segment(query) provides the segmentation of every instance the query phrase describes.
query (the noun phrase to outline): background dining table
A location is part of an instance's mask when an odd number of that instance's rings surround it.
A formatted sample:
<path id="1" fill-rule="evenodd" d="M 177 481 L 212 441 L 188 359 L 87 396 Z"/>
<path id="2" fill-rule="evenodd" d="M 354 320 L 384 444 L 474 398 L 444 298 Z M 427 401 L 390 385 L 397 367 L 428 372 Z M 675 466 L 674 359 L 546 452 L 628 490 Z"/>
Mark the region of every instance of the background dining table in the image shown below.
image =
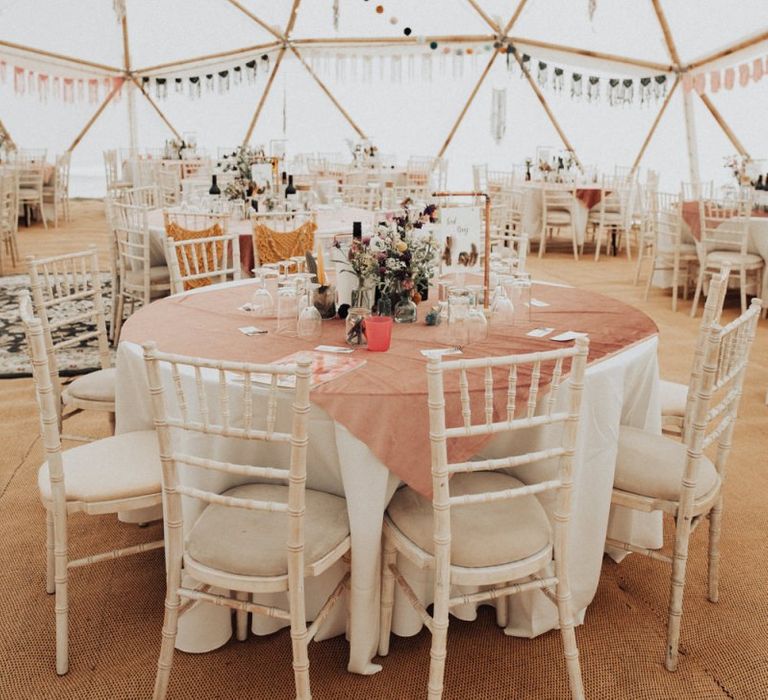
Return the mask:
<path id="1" fill-rule="evenodd" d="M 417 324 L 395 324 L 390 351 L 376 354 L 359 347 L 351 356 L 365 361 L 363 365 L 311 390 L 308 487 L 346 497 L 352 541 L 352 577 L 346 605 L 338 606 L 324 624 L 318 639 L 346 633 L 350 643 L 349 671 L 368 675 L 381 668 L 372 662 L 378 641 L 380 545 L 383 512 L 397 487 L 406 484 L 428 497 L 431 489 L 425 350 L 446 346 L 445 328 L 425 326 L 421 321 L 431 302 L 422 302 Z M 527 336 L 528 331 L 541 326 L 588 333 L 591 344 L 576 457 L 570 560 L 574 606 L 580 623 L 597 589 L 609 519 L 613 537 L 627 538 L 644 547 L 661 544 L 661 517 L 638 518 L 618 509 L 611 512 L 611 493 L 620 423 L 660 433 L 656 326 L 647 315 L 623 303 L 586 290 L 534 282 L 530 319 L 522 318 L 514 325 L 493 326 L 487 340 L 463 348 L 466 358 L 559 348 L 555 340 Z M 140 344 L 152 340 L 164 351 L 238 361 L 274 362 L 297 351 L 310 351 L 318 344 L 344 345 L 344 323 L 339 320 L 323 321 L 322 338 L 313 341 L 277 334 L 275 319 L 256 319 L 240 308 L 251 296 L 255 285 L 248 279 L 211 289 L 204 289 L 160 300 L 135 313 L 125 324 L 117 358 L 117 432 L 152 429 L 152 415 Z M 207 651 L 226 643 L 232 634 L 229 611 L 202 604 L 191 609 L 181 618 L 177 646 L 188 651 Z M 556 607 L 538 591 L 513 597 L 506 633 L 529 638 L 557 627 Z M 451 449 L 450 458 L 467 458 L 475 454 L 491 456 L 535 448 L 547 435 L 539 428 L 510 445 L 502 436 Z M 254 464 L 268 457 L 271 466 L 286 466 L 286 455 L 261 455 L 241 446 L 203 443 L 196 447 L 222 458 Z M 332 569 L 319 579 L 306 581 L 308 616 L 315 616 L 338 571 Z M 395 603 L 393 631 L 403 636 L 417 633 L 422 622 L 399 596 Z M 403 573 L 426 604 L 431 603 L 431 577 L 406 566 Z M 523 481 L 557 469 L 555 464 L 542 462 L 515 473 Z M 256 617 L 251 628 L 257 634 L 271 633 L 283 623 Z M 243 480 L 222 474 L 212 486 L 223 491 Z M 265 335 L 246 336 L 237 329 L 254 323 L 268 331 Z M 187 504 L 183 517 L 187 526 L 191 525 L 201 510 Z M 473 617 L 475 608 L 468 606 L 456 611 L 460 617 Z M 213 377 L 206 381 L 207 390 L 216 394 L 218 381 Z M 265 604 L 279 603 L 280 594 L 264 599 Z M 181 478 L 193 481 L 200 476 L 187 471 Z M 543 500 L 543 506 L 552 517 L 553 504 Z M 163 376 L 169 390 L 172 378 Z M 473 391 L 473 400 L 483 400 Z"/>

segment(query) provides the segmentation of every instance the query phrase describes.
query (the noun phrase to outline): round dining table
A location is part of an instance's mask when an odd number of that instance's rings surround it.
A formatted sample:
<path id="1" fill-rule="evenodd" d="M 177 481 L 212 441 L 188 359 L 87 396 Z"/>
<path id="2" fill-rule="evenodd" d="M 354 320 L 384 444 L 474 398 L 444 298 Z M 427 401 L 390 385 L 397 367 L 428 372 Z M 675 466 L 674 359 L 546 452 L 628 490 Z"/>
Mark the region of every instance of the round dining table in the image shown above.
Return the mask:
<path id="1" fill-rule="evenodd" d="M 350 644 L 348 671 L 367 675 L 381 668 L 372 662 L 377 650 L 379 615 L 380 547 L 383 514 L 395 490 L 405 483 L 428 498 L 431 486 L 425 350 L 449 347 L 444 326 L 428 326 L 422 321 L 432 302 L 421 303 L 417 323 L 394 325 L 390 351 L 377 353 L 358 346 L 347 356 L 360 361 L 357 367 L 311 389 L 307 487 L 345 497 L 352 536 L 351 585 L 343 605 L 336 606 L 318 634 L 318 640 L 346 633 Z M 610 505 L 620 424 L 661 432 L 656 326 L 646 314 L 619 301 L 583 289 L 534 282 L 530 307 L 513 324 L 491 325 L 488 338 L 462 348 L 466 358 L 548 350 L 563 346 L 551 337 L 565 330 L 588 334 L 590 345 L 575 465 L 569 564 L 574 606 L 580 624 L 598 586 L 609 519 L 612 536 L 644 546 L 660 546 L 661 518 L 642 520 Z M 320 355 L 317 345 L 345 346 L 344 321 L 324 320 L 321 338 L 312 341 L 278 333 L 275 319 L 257 318 L 242 308 L 256 289 L 253 280 L 243 280 L 165 298 L 142 308 L 125 323 L 117 353 L 117 432 L 152 429 L 153 421 L 141 344 L 153 340 L 162 351 L 239 362 L 276 362 L 300 350 Z M 232 634 L 230 611 L 199 602 L 186 611 L 180 622 L 177 647 L 187 651 L 203 652 L 225 644 Z M 557 608 L 538 590 L 511 597 L 507 634 L 532 637 L 557 627 Z M 448 456 L 461 459 L 537 449 L 545 434 L 533 431 L 511 445 L 504 435 L 465 441 Z M 287 457 L 262 456 L 254 446 L 245 454 L 241 445 L 229 448 L 196 439 L 194 449 L 239 462 L 287 467 Z M 307 612 L 312 618 L 337 580 L 338 570 L 306 582 Z M 403 598 L 396 598 L 392 631 L 399 635 L 417 634 L 422 622 Z M 429 573 L 403 567 L 403 572 L 426 606 L 431 603 L 432 582 Z M 556 464 L 542 463 L 515 471 L 522 481 L 556 469 Z M 252 631 L 257 634 L 273 633 L 283 622 L 254 616 Z M 206 486 L 224 490 L 243 482 L 243 478 L 226 474 Z M 202 509 L 185 504 L 184 525 L 191 526 Z M 248 336 L 238 329 L 253 324 L 266 332 Z M 458 616 L 470 619 L 477 613 L 472 606 L 456 610 Z M 528 335 L 542 326 L 553 330 L 543 338 Z M 215 394 L 218 380 L 212 376 L 205 386 Z M 281 594 L 263 599 L 266 604 L 279 604 Z M 543 501 L 545 509 L 553 517 L 553 504 Z M 201 477 L 182 471 L 182 480 Z M 172 377 L 162 377 L 172 391 Z M 540 391 L 539 400 L 547 394 L 545 385 Z"/>

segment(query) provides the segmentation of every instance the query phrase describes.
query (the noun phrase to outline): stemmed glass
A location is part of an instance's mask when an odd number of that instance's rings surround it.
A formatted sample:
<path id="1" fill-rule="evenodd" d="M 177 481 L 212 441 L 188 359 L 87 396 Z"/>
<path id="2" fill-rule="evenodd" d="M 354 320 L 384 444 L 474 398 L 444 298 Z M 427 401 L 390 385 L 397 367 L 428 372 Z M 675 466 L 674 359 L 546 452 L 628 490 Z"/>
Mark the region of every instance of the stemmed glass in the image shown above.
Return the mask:
<path id="1" fill-rule="evenodd" d="M 297 333 L 300 338 L 308 340 L 316 340 L 320 338 L 322 334 L 322 318 L 319 312 L 312 302 L 312 294 L 319 288 L 320 284 L 308 282 L 303 293 L 304 300 L 300 306 L 302 306 L 298 316 Z"/>
<path id="2" fill-rule="evenodd" d="M 485 290 L 482 286 L 473 285 L 467 288 L 471 295 L 471 304 L 467 315 L 468 335 L 468 341 L 472 343 L 485 340 L 488 335 L 488 326 L 483 307 L 479 304 Z"/>
<path id="3" fill-rule="evenodd" d="M 257 286 L 251 298 L 251 310 L 257 318 L 269 318 L 274 316 L 275 312 L 275 303 L 273 298 L 266 286 L 266 274 L 257 278 Z"/>

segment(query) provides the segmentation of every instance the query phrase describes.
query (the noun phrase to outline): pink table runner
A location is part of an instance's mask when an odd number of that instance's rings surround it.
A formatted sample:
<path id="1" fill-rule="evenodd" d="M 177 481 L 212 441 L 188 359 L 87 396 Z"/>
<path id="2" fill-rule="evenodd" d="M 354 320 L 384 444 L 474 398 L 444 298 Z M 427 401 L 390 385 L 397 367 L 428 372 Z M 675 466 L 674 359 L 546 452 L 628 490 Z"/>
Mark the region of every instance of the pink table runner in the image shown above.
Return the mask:
<path id="1" fill-rule="evenodd" d="M 692 235 L 697 241 L 701 240 L 701 221 L 700 202 L 696 200 L 683 201 L 682 210 L 682 218 L 688 226 Z M 751 213 L 750 217 L 768 217 L 768 212 L 755 208 Z"/>
<path id="2" fill-rule="evenodd" d="M 421 304 L 418 324 L 394 325 L 391 349 L 385 353 L 371 353 L 361 347 L 353 355 L 367 360 L 366 365 L 312 390 L 311 400 L 362 441 L 389 470 L 426 497 L 431 494 L 430 453 L 428 426 L 426 360 L 419 350 L 444 346 L 441 327 L 426 327 L 421 321 L 430 303 Z M 253 295 L 251 284 L 157 301 L 133 315 L 125 325 L 120 339 L 136 343 L 154 339 L 163 351 L 234 361 L 272 362 L 299 350 L 310 350 L 318 344 L 343 344 L 344 328 L 342 320 L 324 321 L 322 339 L 313 342 L 275 334 L 275 320 L 254 319 L 250 314 L 237 309 Z M 572 330 L 590 333 L 589 362 L 597 361 L 658 333 L 654 322 L 641 311 L 616 300 L 585 290 L 536 284 L 535 298 L 551 303 L 549 307 L 533 309 L 531 323 L 492 331 L 488 339 L 465 349 L 463 358 L 549 350 L 562 346 L 557 342 L 525 336 L 526 331 L 545 324 L 559 331 Z M 464 460 L 479 452 L 488 436 L 448 444 L 451 461 Z M 447 425 L 458 425 L 461 420 L 457 386 L 448 385 Z M 473 418 L 482 416 L 483 384 L 470 378 Z M 237 332 L 237 328 L 254 323 L 269 330 L 267 335 L 249 337 Z M 523 407 L 528 393 L 529 377 L 518 376 L 517 406 Z M 500 391 L 494 414 L 505 414 L 506 392 Z M 505 387 L 506 372 L 494 374 L 494 386 Z M 541 387 L 549 383 L 551 368 L 543 368 Z"/>

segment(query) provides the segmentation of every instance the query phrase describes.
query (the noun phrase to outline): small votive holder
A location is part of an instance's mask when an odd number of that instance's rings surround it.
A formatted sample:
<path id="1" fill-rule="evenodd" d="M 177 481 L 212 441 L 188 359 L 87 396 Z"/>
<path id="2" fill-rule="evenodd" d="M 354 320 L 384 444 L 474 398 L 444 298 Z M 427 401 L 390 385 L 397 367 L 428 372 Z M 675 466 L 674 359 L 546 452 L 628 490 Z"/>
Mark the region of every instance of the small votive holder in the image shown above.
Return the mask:
<path id="1" fill-rule="evenodd" d="M 393 325 L 393 318 L 386 316 L 373 316 L 365 319 L 365 327 L 369 351 L 378 352 L 383 352 L 389 350 L 391 342 L 392 329 Z"/>

